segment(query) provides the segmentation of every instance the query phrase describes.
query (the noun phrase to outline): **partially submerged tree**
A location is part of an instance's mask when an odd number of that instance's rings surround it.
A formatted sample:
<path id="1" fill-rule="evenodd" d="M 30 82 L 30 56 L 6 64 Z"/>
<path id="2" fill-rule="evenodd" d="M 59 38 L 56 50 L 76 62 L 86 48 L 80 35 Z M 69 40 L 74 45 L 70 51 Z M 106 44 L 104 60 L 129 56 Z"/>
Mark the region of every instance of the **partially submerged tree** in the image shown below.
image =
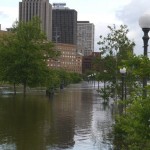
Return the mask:
<path id="1" fill-rule="evenodd" d="M 98 43 L 100 47 L 101 48 L 99 48 L 102 55 L 101 60 L 100 62 L 99 60 L 99 64 L 101 68 L 99 72 L 99 73 L 103 74 L 104 70 L 106 70 L 106 71 L 109 76 L 107 79 L 107 80 L 110 84 L 111 89 L 113 86 L 113 89 L 111 90 L 114 98 L 117 99 L 118 92 L 118 79 L 120 78 L 119 67 L 122 66 L 124 61 L 129 59 L 129 55 L 132 55 L 133 53 L 133 48 L 135 44 L 127 37 L 129 30 L 128 30 L 126 25 L 120 25 L 119 29 L 118 27 L 117 29 L 116 25 L 112 25 L 114 26 L 108 26 L 109 31 L 110 29 L 110 33 L 108 33 L 106 37 L 100 36 L 100 40 Z M 117 91 L 114 90 L 116 90 L 117 88 Z M 103 82 L 103 79 L 102 80 Z"/>
<path id="2" fill-rule="evenodd" d="M 57 52 L 53 50 L 53 45 L 52 43 L 47 41 L 46 38 L 45 34 L 41 31 L 39 18 L 33 18 L 32 20 L 26 23 L 24 22 L 16 22 L 13 27 L 11 32 L 0 38 L 0 69 L 2 77 L 2 79 L 11 83 L 18 84 L 22 84 L 24 87 L 24 95 L 26 92 L 26 87 L 29 86 L 33 86 L 41 83 L 44 81 L 47 74 L 47 63 L 46 65 L 47 59 L 48 59 L 52 57 L 56 57 L 58 53 Z"/>

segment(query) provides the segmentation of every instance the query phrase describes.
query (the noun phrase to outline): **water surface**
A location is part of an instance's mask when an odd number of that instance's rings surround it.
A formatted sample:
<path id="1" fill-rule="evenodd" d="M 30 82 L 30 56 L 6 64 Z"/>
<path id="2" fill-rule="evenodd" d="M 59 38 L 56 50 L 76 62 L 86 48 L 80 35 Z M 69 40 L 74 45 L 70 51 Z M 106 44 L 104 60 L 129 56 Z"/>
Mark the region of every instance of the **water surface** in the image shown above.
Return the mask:
<path id="1" fill-rule="evenodd" d="M 49 98 L 45 96 L 45 92 L 37 92 L 31 93 L 24 97 L 21 93 L 15 96 L 6 94 L 2 94 L 0 97 L 0 150 L 66 150 L 111 150 L 112 148 L 110 133 L 113 120 L 112 121 L 111 107 L 110 105 L 106 106 L 103 105 L 94 88 L 92 85 L 86 82 L 82 82 L 81 84 L 70 85 L 66 88 L 62 90 L 55 94 L 53 98 Z"/>

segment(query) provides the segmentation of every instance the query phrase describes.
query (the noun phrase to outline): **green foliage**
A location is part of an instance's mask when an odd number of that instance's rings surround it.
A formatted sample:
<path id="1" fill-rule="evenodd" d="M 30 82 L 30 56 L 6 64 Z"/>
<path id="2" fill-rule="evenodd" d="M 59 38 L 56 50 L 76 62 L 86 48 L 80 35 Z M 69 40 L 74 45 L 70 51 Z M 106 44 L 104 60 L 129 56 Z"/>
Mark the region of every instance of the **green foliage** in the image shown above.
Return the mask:
<path id="1" fill-rule="evenodd" d="M 140 56 L 130 55 L 128 60 L 127 60 L 123 62 L 124 64 L 127 68 L 127 72 L 126 79 L 128 90 L 128 99 L 123 103 L 126 103 L 126 113 L 123 115 L 117 117 L 115 126 L 114 127 L 114 135 L 115 135 L 114 139 L 114 143 L 116 147 L 115 149 L 124 150 L 128 149 L 129 150 L 149 150 L 150 144 L 150 114 L 150 102 L 149 89 L 149 85 L 146 87 L 148 95 L 146 98 L 143 95 L 142 79 L 146 77 L 148 80 L 150 75 L 150 69 L 149 71 L 150 65 L 150 60 L 144 56 Z"/>
<path id="2" fill-rule="evenodd" d="M 143 56 L 137 56 L 133 55 L 133 51 L 134 43 L 128 39 L 127 34 L 129 31 L 126 26 L 121 25 L 118 30 L 115 25 L 112 27 L 108 26 L 110 33 L 106 37 L 100 36 L 100 42 L 98 43 L 100 46 L 100 50 L 103 55 L 102 59 L 94 62 L 99 64 L 99 68 L 98 72 L 99 76 L 97 78 L 98 81 L 109 82 L 110 87 L 111 91 L 110 96 L 117 92 L 117 96 L 119 96 L 121 92 L 120 90 L 121 82 L 121 75 L 118 68 L 125 66 L 127 70 L 127 72 L 125 76 L 125 80 L 127 89 L 127 100 L 118 103 L 124 105 L 126 111 L 122 114 L 116 117 L 116 121 L 113 128 L 114 134 L 114 142 L 115 150 L 149 150 L 150 144 L 150 104 L 150 97 L 148 94 L 147 98 L 143 97 L 143 93 L 142 82 L 143 78 L 149 79 L 150 75 L 150 59 Z M 104 87 L 101 91 L 103 97 L 107 98 L 105 92 Z M 146 86 L 147 92 L 149 95 L 149 86 Z M 106 70 L 108 77 L 104 74 L 104 70 Z"/>
<path id="3" fill-rule="evenodd" d="M 40 26 L 40 22 L 38 18 L 32 18 L 34 19 L 29 22 L 25 23 L 26 22 L 16 22 L 13 27 L 12 32 L 9 33 L 3 36 L 1 36 L 0 41 L 0 67 L 1 79 L 8 82 L 12 83 L 23 84 L 24 86 L 24 94 L 25 92 L 26 86 L 36 86 L 43 83 L 48 73 L 48 68 L 46 62 L 47 58 L 55 57 L 59 54 L 53 50 L 53 45 L 52 43 L 47 41 L 45 35 L 41 30 Z"/>
<path id="4" fill-rule="evenodd" d="M 68 73 L 70 74 L 71 82 L 72 83 L 79 83 L 82 79 L 81 75 L 77 73 Z"/>
<path id="5" fill-rule="evenodd" d="M 142 56 L 139 56 L 131 55 L 127 61 L 124 61 L 124 65 L 125 65 L 127 69 L 126 80 L 127 85 L 128 89 L 128 95 L 129 95 L 138 87 L 142 88 L 143 87 L 142 84 L 143 78 L 147 78 L 149 81 L 150 73 L 150 62 L 149 58 L 147 58 L 141 55 Z M 148 88 L 149 88 L 149 86 L 145 87 Z"/>
<path id="6" fill-rule="evenodd" d="M 46 86 L 48 90 L 53 89 L 54 89 L 58 88 L 61 82 L 61 80 L 57 70 L 51 69 L 50 69 L 46 78 Z"/>
<path id="7" fill-rule="evenodd" d="M 65 86 L 67 86 L 71 81 L 71 79 L 68 71 L 67 73 L 65 70 L 61 69 L 59 70 L 57 70 L 58 75 L 59 73 L 59 77 L 61 81 L 61 83 Z"/>
<path id="8" fill-rule="evenodd" d="M 125 63 L 131 71 L 130 72 L 132 71 L 132 75 L 137 76 L 141 78 L 145 77 L 149 77 L 150 75 L 150 61 L 148 57 L 142 56 L 143 55 L 137 56 L 134 55 L 129 57 L 131 58 L 127 61 Z"/>
<path id="9" fill-rule="evenodd" d="M 65 70 L 59 69 L 50 69 L 48 75 L 47 73 L 46 81 L 46 85 L 47 89 L 53 89 L 53 88 L 55 89 L 60 87 L 61 86 L 65 87 L 66 86 L 71 83 L 77 83 L 81 81 L 81 76 L 79 74 L 75 73 L 66 72 Z"/>
<path id="10" fill-rule="evenodd" d="M 126 149 L 131 150 L 147 150 L 149 149 L 150 135 L 150 108 L 150 97 L 148 97 L 145 99 L 144 100 L 141 96 L 137 96 L 137 94 L 134 95 L 136 96 L 132 95 L 131 99 L 129 100 L 133 102 L 128 105 L 127 110 L 125 115 L 120 116 L 116 119 L 116 123 L 114 127 L 114 133 L 115 137 L 114 139 L 114 143 L 116 147 L 115 149 L 126 150 Z"/>
<path id="11" fill-rule="evenodd" d="M 127 36 L 127 35 L 129 31 L 130 30 L 128 30 L 126 25 L 120 25 L 119 29 L 116 28 L 116 25 L 112 25 L 114 26 L 108 26 L 109 31 L 110 29 L 110 33 L 108 33 L 106 37 L 100 36 L 100 41 L 98 43 L 100 46 L 100 48 L 99 48 L 102 54 L 114 56 L 114 53 L 118 55 L 121 59 L 124 58 L 126 58 L 128 56 L 127 53 L 130 52 L 132 53 L 133 49 L 134 44 L 135 46 L 134 42 L 130 41 Z"/>
<path id="12" fill-rule="evenodd" d="M 110 92 L 111 90 L 109 85 L 108 85 L 103 88 L 101 88 L 98 90 L 97 91 L 102 99 L 104 100 L 103 103 L 105 103 L 105 104 L 109 102 L 110 96 Z M 105 83 L 104 82 L 104 84 L 105 84 Z"/>

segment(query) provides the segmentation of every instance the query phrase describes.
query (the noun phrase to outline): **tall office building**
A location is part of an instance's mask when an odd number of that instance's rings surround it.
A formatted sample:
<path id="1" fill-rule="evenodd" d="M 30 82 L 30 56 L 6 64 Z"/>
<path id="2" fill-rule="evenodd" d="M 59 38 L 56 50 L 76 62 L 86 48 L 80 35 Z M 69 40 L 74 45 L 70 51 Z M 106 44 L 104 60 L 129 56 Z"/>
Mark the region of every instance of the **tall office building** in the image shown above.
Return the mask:
<path id="1" fill-rule="evenodd" d="M 55 3 L 53 4 L 52 13 L 52 41 L 57 43 L 61 43 L 72 44 L 76 45 L 77 41 L 77 11 L 73 9 L 70 9 L 64 6 L 67 4 L 63 3 Z"/>
<path id="2" fill-rule="evenodd" d="M 95 28 L 94 24 L 89 22 L 90 21 L 78 21 L 77 24 L 77 43 L 78 51 L 84 55 L 85 56 L 91 55 L 92 53 L 93 51 L 94 53 L 94 40 L 95 32 Z"/>
<path id="3" fill-rule="evenodd" d="M 52 40 L 52 6 L 49 2 L 49 0 L 22 0 L 22 2 L 19 2 L 19 21 L 22 21 L 26 22 L 32 19 L 33 16 L 38 16 L 41 20 L 41 28 L 43 32 L 47 35 L 47 39 L 50 40 Z"/>

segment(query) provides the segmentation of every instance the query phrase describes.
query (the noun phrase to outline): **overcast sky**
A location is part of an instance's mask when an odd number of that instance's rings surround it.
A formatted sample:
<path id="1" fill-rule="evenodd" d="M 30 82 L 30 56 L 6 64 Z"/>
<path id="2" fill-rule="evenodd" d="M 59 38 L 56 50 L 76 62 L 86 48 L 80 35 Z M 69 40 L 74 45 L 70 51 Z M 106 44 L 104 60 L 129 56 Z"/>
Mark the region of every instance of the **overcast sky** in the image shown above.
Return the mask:
<path id="1" fill-rule="evenodd" d="M 96 44 L 99 40 L 99 35 L 103 35 L 104 36 L 108 34 L 107 26 L 115 24 L 118 25 L 124 24 L 127 25 L 130 31 L 129 34 L 129 38 L 134 41 L 135 41 L 136 45 L 134 51 L 137 55 L 142 54 L 143 54 L 143 43 L 142 39 L 143 33 L 138 23 L 139 17 L 145 13 L 146 12 L 150 12 L 150 1 L 148 0 L 96 0 L 49 0 L 50 4 L 57 2 L 65 2 L 67 6 L 71 9 L 75 9 L 78 13 L 78 20 L 84 20 L 89 21 L 95 25 L 95 51 L 98 51 L 98 45 Z M 0 23 L 4 31 L 7 28 L 12 26 L 13 22 L 18 19 L 19 3 L 20 0 L 0 0 Z"/>

